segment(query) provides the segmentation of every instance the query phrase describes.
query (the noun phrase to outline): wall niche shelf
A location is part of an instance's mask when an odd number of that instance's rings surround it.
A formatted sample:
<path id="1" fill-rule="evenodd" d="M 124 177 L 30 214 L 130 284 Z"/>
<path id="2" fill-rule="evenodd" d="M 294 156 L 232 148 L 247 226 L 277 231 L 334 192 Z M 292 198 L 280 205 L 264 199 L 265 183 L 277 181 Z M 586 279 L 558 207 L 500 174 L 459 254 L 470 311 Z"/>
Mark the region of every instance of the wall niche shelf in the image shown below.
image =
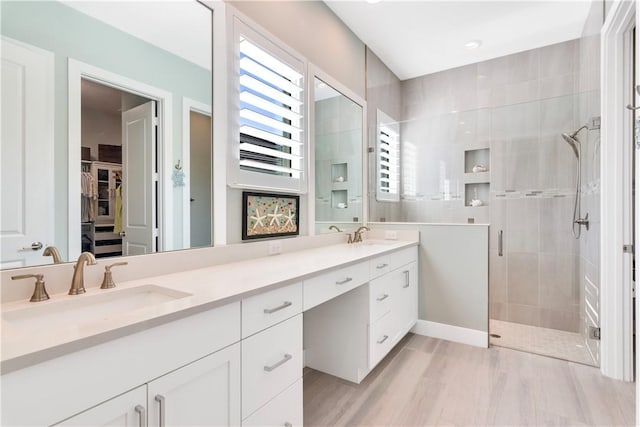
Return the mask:
<path id="1" fill-rule="evenodd" d="M 483 148 L 481 149 L 477 149 L 465 150 L 464 155 L 464 170 L 465 174 L 487 174 L 490 170 L 490 148 Z M 486 171 L 480 172 L 474 172 L 473 170 L 474 166 L 482 166 L 486 168 Z"/>
<path id="2" fill-rule="evenodd" d="M 480 207 L 489 205 L 490 193 L 490 186 L 489 182 L 482 182 L 480 183 L 469 183 L 465 184 L 465 206 L 470 207 Z M 480 200 L 484 203 L 479 206 L 472 206 L 471 203 L 473 199 Z"/>
<path id="3" fill-rule="evenodd" d="M 332 190 L 331 195 L 331 207 L 337 209 L 346 209 L 348 206 L 348 194 L 347 190 Z"/>
<path id="4" fill-rule="evenodd" d="M 348 167 L 347 163 L 335 163 L 331 165 L 332 178 L 332 182 L 337 183 L 348 182 Z"/>

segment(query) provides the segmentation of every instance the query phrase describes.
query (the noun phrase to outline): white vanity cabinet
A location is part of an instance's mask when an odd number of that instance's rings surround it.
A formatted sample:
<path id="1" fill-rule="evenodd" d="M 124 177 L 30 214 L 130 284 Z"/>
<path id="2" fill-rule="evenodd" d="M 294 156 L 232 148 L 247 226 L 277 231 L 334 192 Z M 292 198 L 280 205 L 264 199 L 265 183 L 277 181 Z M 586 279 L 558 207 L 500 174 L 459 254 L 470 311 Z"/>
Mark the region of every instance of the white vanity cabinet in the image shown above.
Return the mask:
<path id="1" fill-rule="evenodd" d="M 122 327 L 115 337 L 99 333 L 88 335 L 89 343 L 66 343 L 79 348 L 59 355 L 52 349 L 46 358 L 36 353 L 24 357 L 44 358 L 28 360 L 26 367 L 3 372 L 1 425 L 122 426 L 154 427 L 196 425 L 301 426 L 303 421 L 303 367 L 307 366 L 359 384 L 410 329 L 417 319 L 418 288 L 417 249 L 413 246 L 378 252 L 376 257 L 367 256 L 362 246 L 354 246 L 349 251 L 365 253 L 358 258 L 281 282 L 251 290 L 233 302 L 205 307 L 201 306 L 172 318 L 172 313 Z M 80 325 L 91 330 L 92 324 Z"/>
<path id="2" fill-rule="evenodd" d="M 240 418 L 240 302 L 235 302 L 140 331 L 2 375 L 2 425 L 52 425 L 63 422 L 67 425 L 126 425 L 137 425 L 136 405 L 146 407 L 150 426 L 156 426 L 159 410 L 154 398 L 157 394 L 165 396 L 167 425 L 188 425 L 187 420 L 197 419 L 196 425 L 228 424 L 239 425 Z M 149 388 L 150 403 L 145 393 L 142 399 L 119 400 L 125 393 L 142 388 Z"/>
<path id="3" fill-rule="evenodd" d="M 329 292 L 318 292 L 320 278 L 325 278 L 325 289 L 335 289 L 335 277 L 328 274 L 304 282 L 304 303 L 307 308 L 307 291 L 309 287 L 313 300 L 312 308 L 304 312 L 304 343 L 307 366 L 359 384 L 364 378 L 412 328 L 418 317 L 418 301 L 417 248 L 410 247 L 382 255 L 349 267 L 350 271 L 366 271 L 367 275 L 363 280 L 366 284 L 352 289 L 336 298 Z"/>
<path id="4" fill-rule="evenodd" d="M 65 427 L 85 427 L 90 426 L 101 427 L 105 426 L 116 427 L 137 427 L 146 426 L 147 411 L 146 407 L 147 391 L 146 386 L 142 386 L 107 401 L 55 425 Z"/>
<path id="5" fill-rule="evenodd" d="M 369 357 L 369 368 L 373 369 L 379 362 L 386 355 L 413 326 L 418 318 L 417 265 L 416 260 L 411 262 L 385 274 L 371 281 L 369 285 L 370 289 Z"/>

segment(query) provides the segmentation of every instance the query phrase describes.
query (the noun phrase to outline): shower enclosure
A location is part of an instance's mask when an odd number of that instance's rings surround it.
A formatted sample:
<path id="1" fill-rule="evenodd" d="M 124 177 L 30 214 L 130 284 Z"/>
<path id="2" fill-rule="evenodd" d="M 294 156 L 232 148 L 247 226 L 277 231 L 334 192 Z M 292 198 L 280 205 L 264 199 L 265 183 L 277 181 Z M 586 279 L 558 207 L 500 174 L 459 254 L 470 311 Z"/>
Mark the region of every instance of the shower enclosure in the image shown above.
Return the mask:
<path id="1" fill-rule="evenodd" d="M 374 221 L 390 221 L 424 223 L 489 223 L 489 328 L 491 344 L 533 352 L 593 365 L 599 365 L 599 341 L 590 337 L 590 328 L 599 326 L 599 249 L 600 235 L 599 212 L 599 130 L 595 125 L 584 128 L 585 123 L 595 124 L 599 115 L 599 37 L 593 36 L 548 46 L 420 77 L 401 82 L 402 113 L 400 118 L 402 196 L 393 209 L 370 196 L 370 218 Z"/>

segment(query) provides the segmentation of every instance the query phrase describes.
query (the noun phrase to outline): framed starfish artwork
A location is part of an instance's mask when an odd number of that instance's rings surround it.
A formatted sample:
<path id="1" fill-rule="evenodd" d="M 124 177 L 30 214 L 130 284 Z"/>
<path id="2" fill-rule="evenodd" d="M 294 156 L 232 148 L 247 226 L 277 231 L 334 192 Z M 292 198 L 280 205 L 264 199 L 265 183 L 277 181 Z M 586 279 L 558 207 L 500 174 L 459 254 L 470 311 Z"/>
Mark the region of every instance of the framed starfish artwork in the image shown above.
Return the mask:
<path id="1" fill-rule="evenodd" d="M 249 192 L 243 192 L 243 205 L 242 240 L 258 239 L 282 236 L 290 236 L 299 235 L 299 196 Z"/>

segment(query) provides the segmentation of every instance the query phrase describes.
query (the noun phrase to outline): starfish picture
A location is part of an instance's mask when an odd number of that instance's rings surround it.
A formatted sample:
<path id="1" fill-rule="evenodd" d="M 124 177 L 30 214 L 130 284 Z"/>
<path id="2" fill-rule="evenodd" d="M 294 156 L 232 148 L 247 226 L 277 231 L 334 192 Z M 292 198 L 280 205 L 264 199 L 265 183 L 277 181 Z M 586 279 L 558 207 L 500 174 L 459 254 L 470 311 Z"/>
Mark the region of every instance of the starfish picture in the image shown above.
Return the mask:
<path id="1" fill-rule="evenodd" d="M 256 221 L 253 226 L 253 229 L 255 229 L 259 226 L 264 226 L 263 220 L 268 216 L 264 215 L 261 215 L 259 210 L 256 206 L 255 211 L 255 216 L 251 216 L 250 218 Z"/>
<path id="2" fill-rule="evenodd" d="M 289 208 L 288 213 L 289 214 L 285 216 L 286 220 L 285 224 L 284 225 L 286 226 L 290 224 L 293 226 L 295 225 L 293 221 L 295 218 L 295 214 Z"/>
<path id="3" fill-rule="evenodd" d="M 270 222 L 270 226 L 274 225 L 274 223 L 280 226 L 280 222 L 279 218 L 283 216 L 283 214 L 279 213 L 278 214 L 279 207 L 277 204 L 274 209 L 274 213 L 272 214 L 267 214 L 267 216 L 272 218 Z"/>

